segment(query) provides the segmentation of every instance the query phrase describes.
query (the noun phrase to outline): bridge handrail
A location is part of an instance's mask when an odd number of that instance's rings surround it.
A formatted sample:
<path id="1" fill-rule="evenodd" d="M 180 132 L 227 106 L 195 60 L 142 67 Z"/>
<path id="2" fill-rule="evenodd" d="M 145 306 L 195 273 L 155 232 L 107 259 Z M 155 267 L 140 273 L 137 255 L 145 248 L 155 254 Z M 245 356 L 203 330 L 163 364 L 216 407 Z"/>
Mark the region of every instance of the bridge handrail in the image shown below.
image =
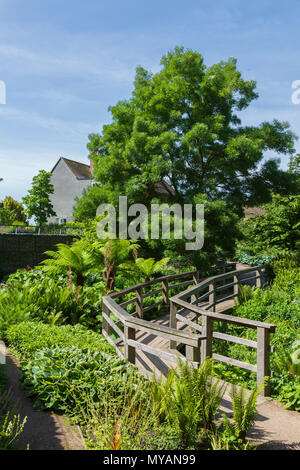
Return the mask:
<path id="1" fill-rule="evenodd" d="M 216 305 L 221 302 L 238 296 L 238 285 L 242 282 L 254 280 L 257 287 L 261 286 L 264 266 L 258 266 L 239 270 L 235 270 L 208 277 L 200 282 L 201 275 L 197 270 L 160 277 L 108 295 L 103 298 L 103 324 L 102 331 L 107 340 L 113 345 L 120 356 L 124 357 L 134 364 L 136 360 L 136 350 L 142 350 L 174 362 L 180 354 L 176 348 L 180 344 L 185 345 L 186 359 L 190 361 L 196 366 L 200 363 L 200 348 L 202 361 L 207 357 L 212 357 L 216 360 L 249 370 L 257 373 L 257 379 L 258 383 L 264 382 L 264 377 L 270 375 L 269 366 L 269 356 L 270 350 L 269 335 L 275 331 L 275 325 L 233 316 L 215 312 Z M 235 359 L 212 353 L 212 344 L 213 338 L 245 345 L 257 349 L 257 366 L 239 361 Z M 214 322 L 222 322 L 257 330 L 257 341 L 250 340 L 212 330 Z M 170 305 L 170 322 L 169 327 L 143 320 L 143 313 L 161 304 Z M 170 342 L 170 348 L 174 354 L 144 344 L 136 341 L 136 331 L 141 331 L 162 337 Z M 162 291 L 162 300 L 147 307 L 143 307 L 143 299 Z M 191 283 L 195 285 L 169 298 L 169 290 L 176 288 L 183 287 Z M 218 300 L 217 295 L 221 290 L 233 288 L 233 293 Z M 137 295 L 133 298 L 119 304 L 115 300 L 133 292 Z M 136 302 L 136 311 L 130 315 L 123 307 Z M 160 288 L 144 294 L 142 290 L 158 283 L 162 284 Z M 187 277 L 191 279 L 174 285 L 168 282 Z M 208 305 L 201 309 L 197 304 L 208 297 Z M 255 275 L 241 280 L 241 275 L 255 271 Z M 186 313 L 197 315 L 192 320 L 185 317 Z M 110 335 L 112 330 L 119 337 L 114 341 Z M 236 267 L 230 263 L 221 267 L 224 271 L 229 267 Z M 183 331 L 183 328 L 192 328 L 196 333 Z M 202 318 L 202 324 L 195 323 L 195 318 Z M 184 323 L 180 330 L 177 326 L 179 321 Z M 263 394 L 268 394 L 267 386 L 264 386 Z M 201 291 L 209 289 L 203 295 L 199 297 Z M 225 283 L 228 279 L 233 282 Z"/>

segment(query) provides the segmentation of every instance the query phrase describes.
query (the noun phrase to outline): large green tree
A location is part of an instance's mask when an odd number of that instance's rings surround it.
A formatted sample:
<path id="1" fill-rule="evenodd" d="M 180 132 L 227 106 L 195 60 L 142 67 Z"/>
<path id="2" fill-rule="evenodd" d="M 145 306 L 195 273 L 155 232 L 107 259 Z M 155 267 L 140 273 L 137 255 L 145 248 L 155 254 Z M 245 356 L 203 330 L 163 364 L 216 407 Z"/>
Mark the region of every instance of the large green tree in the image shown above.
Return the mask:
<path id="1" fill-rule="evenodd" d="M 44 170 L 40 170 L 38 175 L 34 176 L 32 182 L 32 188 L 28 191 L 28 195 L 23 198 L 22 201 L 26 207 L 25 212 L 29 218 L 34 217 L 36 224 L 39 226 L 45 225 L 49 217 L 56 215 L 53 209 L 52 204 L 50 200 L 50 196 L 54 191 L 53 186 L 50 181 L 51 177 L 51 173 Z"/>
<path id="2" fill-rule="evenodd" d="M 15 200 L 11 197 L 7 195 L 3 201 L 3 208 L 10 212 L 12 215 L 13 220 L 19 222 L 26 222 L 26 213 L 25 215 L 23 204 Z"/>
<path id="3" fill-rule="evenodd" d="M 239 114 L 251 104 L 258 96 L 255 82 L 244 80 L 233 58 L 209 67 L 204 64 L 203 57 L 197 52 L 177 47 L 161 59 L 162 69 L 154 75 L 141 67 L 137 67 L 133 93 L 130 99 L 121 101 L 109 109 L 112 115 L 112 123 L 104 126 L 101 134 L 90 134 L 88 148 L 95 164 L 94 176 L 98 187 L 87 191 L 75 210 L 78 220 L 91 215 L 97 203 L 104 202 L 116 203 L 120 194 L 128 196 L 130 202 L 150 202 L 155 193 L 156 183 L 166 180 L 174 190 L 169 195 L 171 201 L 191 202 L 196 194 L 207 194 L 210 200 L 223 199 L 231 201 L 238 207 L 257 198 L 259 202 L 270 197 L 270 190 L 274 191 L 280 170 L 276 161 L 259 171 L 259 166 L 265 151 L 270 150 L 280 154 L 294 154 L 294 137 L 287 122 L 264 122 L 257 126 L 243 126 Z M 267 177 L 271 178 L 264 195 L 259 194 L 259 188 Z M 289 193 L 289 181 L 285 181 L 280 190 Z"/>

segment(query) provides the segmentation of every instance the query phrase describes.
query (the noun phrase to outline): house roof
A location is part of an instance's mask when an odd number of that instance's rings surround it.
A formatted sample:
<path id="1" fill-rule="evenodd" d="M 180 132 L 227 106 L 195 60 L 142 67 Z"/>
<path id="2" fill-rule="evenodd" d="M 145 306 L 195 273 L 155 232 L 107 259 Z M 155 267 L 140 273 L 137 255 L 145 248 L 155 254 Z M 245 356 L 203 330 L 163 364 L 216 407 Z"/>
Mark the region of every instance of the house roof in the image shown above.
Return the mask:
<path id="1" fill-rule="evenodd" d="M 257 216 L 257 215 L 261 215 L 265 214 L 266 211 L 263 208 L 259 207 L 245 207 L 244 210 L 245 218 L 253 218 Z"/>
<path id="2" fill-rule="evenodd" d="M 63 157 L 61 157 L 56 164 L 52 170 L 52 173 L 60 161 L 63 160 L 70 169 L 74 175 L 78 180 L 92 180 L 93 178 L 93 174 L 92 176 L 90 165 L 89 165 L 71 160 Z"/>
<path id="3" fill-rule="evenodd" d="M 155 190 L 158 194 L 165 195 L 175 195 L 175 192 L 173 188 L 164 180 L 160 181 L 162 182 L 155 183 L 154 188 L 155 186 Z"/>

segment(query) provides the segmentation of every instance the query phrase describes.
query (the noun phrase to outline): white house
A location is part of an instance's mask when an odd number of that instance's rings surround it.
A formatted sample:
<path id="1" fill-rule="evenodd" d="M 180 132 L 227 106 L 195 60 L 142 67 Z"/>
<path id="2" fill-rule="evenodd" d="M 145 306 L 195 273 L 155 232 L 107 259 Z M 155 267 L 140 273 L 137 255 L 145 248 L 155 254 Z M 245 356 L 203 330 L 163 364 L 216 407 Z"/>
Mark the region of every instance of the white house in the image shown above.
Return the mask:
<path id="1" fill-rule="evenodd" d="M 81 197 L 83 189 L 84 189 L 93 184 L 92 166 L 61 157 L 52 170 L 51 183 L 54 188 L 54 193 L 49 196 L 56 216 L 48 219 L 48 223 L 64 223 L 74 220 L 73 215 L 73 210 L 76 197 Z"/>
<path id="2" fill-rule="evenodd" d="M 73 210 L 77 197 L 81 198 L 83 190 L 94 183 L 93 176 L 93 159 L 90 160 L 90 165 L 85 164 L 61 157 L 52 170 L 51 183 L 54 188 L 54 193 L 50 197 L 56 216 L 48 218 L 48 223 L 58 223 L 62 224 L 70 221 L 74 221 L 73 214 Z M 175 193 L 173 188 L 164 180 L 159 183 L 155 183 L 155 192 L 161 196 L 164 197 L 174 196 Z"/>

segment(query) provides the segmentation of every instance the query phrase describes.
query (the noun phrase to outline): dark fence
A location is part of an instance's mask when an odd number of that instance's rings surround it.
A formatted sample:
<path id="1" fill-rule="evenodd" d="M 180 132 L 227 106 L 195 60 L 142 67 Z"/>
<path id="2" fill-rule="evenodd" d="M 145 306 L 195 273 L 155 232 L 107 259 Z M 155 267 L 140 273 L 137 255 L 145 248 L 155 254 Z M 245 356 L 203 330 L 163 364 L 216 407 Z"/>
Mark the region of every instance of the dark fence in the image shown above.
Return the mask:
<path id="1" fill-rule="evenodd" d="M 21 268 L 33 267 L 37 265 L 46 258 L 45 251 L 51 250 L 55 250 L 58 243 L 71 244 L 74 239 L 78 238 L 78 235 L 57 234 L 43 234 L 21 233 L 10 233 L 6 234 L 0 233 L 0 275 L 1 279 L 5 275 L 10 274 Z"/>

